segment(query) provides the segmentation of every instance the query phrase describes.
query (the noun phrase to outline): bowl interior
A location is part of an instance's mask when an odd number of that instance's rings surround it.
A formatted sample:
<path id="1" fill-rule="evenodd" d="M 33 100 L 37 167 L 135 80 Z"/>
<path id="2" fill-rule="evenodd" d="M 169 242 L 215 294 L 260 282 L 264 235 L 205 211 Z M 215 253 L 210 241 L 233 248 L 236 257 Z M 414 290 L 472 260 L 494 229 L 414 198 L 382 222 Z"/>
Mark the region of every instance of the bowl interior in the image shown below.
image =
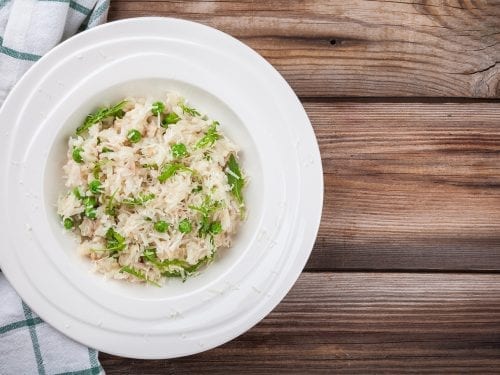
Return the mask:
<path id="1" fill-rule="evenodd" d="M 264 194 L 262 164 L 252 131 L 226 103 L 204 89 L 178 80 L 151 77 L 123 82 L 104 89 L 85 98 L 81 98 L 81 105 L 72 112 L 54 134 L 45 167 L 43 193 L 47 218 L 50 227 L 56 240 L 58 256 L 65 256 L 71 266 L 68 272 L 79 272 L 89 282 L 114 293 L 140 299 L 174 298 L 195 292 L 210 285 L 220 279 L 238 263 L 249 249 L 252 239 L 257 231 L 263 212 Z M 112 280 L 105 280 L 103 275 L 91 273 L 92 264 L 88 259 L 79 255 L 76 250 L 77 240 L 73 234 L 64 231 L 56 211 L 57 199 L 59 195 L 66 192 L 62 170 L 67 158 L 67 141 L 88 114 L 100 107 L 115 103 L 127 97 L 136 97 L 159 96 L 167 91 L 173 91 L 180 94 L 199 110 L 220 122 L 222 130 L 230 139 L 241 147 L 240 155 L 242 167 L 251 179 L 244 191 L 247 208 L 247 220 L 243 222 L 231 248 L 220 250 L 214 262 L 201 270 L 199 274 L 182 282 L 178 279 L 168 279 L 164 287 L 160 288 Z M 60 106 L 69 105 L 70 99 L 61 101 Z"/>

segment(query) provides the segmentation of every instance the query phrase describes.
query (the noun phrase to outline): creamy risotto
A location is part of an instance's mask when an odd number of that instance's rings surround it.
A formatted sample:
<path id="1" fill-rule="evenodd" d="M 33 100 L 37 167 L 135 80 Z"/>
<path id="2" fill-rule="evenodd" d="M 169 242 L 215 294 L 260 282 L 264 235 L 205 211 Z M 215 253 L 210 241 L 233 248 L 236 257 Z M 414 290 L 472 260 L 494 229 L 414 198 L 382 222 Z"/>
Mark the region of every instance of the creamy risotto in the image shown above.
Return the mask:
<path id="1" fill-rule="evenodd" d="M 69 140 L 68 159 L 63 169 L 68 191 L 58 198 L 58 212 L 66 229 L 74 232 L 79 239 L 79 251 L 93 261 L 96 271 L 112 278 L 161 285 L 167 277 L 180 277 L 184 279 L 212 260 L 218 249 L 229 247 L 244 215 L 244 202 L 242 191 L 245 184 L 245 178 L 238 161 L 238 147 L 224 135 L 218 122 L 199 112 L 176 93 L 168 93 L 162 98 L 128 98 L 112 106 L 101 109 L 87 116 L 83 123 Z"/>

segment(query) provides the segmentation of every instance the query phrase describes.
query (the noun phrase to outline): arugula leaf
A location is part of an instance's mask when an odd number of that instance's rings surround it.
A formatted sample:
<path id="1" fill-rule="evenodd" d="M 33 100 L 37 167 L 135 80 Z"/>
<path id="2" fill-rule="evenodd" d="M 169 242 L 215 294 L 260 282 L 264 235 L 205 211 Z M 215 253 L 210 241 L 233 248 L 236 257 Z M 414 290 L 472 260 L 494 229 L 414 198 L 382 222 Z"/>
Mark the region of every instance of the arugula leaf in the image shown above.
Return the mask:
<path id="1" fill-rule="evenodd" d="M 216 121 L 214 121 L 207 131 L 207 133 L 196 143 L 195 148 L 203 148 L 208 146 L 212 146 L 220 137 L 219 133 L 217 131 L 217 126 L 220 124 Z"/>
<path id="2" fill-rule="evenodd" d="M 124 272 L 132 275 L 139 279 L 149 283 L 158 287 L 162 287 L 159 284 L 148 278 L 147 277 L 142 271 L 130 266 L 125 266 L 121 268 L 119 272 L 122 273 Z"/>
<path id="3" fill-rule="evenodd" d="M 105 236 L 107 241 L 106 244 L 106 250 L 113 252 L 118 252 L 123 250 L 127 247 L 126 246 L 125 238 L 111 227 L 107 230 L 107 231 Z"/>
<path id="4" fill-rule="evenodd" d="M 169 128 L 167 127 L 171 124 L 176 124 L 180 119 L 180 117 L 174 112 L 169 112 L 161 122 L 161 126 L 165 128 Z"/>
<path id="5" fill-rule="evenodd" d="M 202 191 L 203 188 L 202 185 L 198 185 L 198 186 L 192 189 L 191 192 L 193 193 L 197 193 L 201 191 Z"/>
<path id="6" fill-rule="evenodd" d="M 155 198 L 155 194 L 151 193 L 149 194 L 141 194 L 136 198 L 127 198 L 122 201 L 122 203 L 129 205 L 142 205 L 148 201 L 149 201 Z"/>
<path id="7" fill-rule="evenodd" d="M 207 256 L 201 259 L 195 264 L 191 264 L 181 259 L 175 259 L 159 260 L 157 256 L 155 248 L 149 248 L 144 250 L 143 254 L 143 258 L 156 267 L 162 274 L 162 276 L 169 277 L 180 277 L 184 282 L 187 277 L 191 275 L 195 272 L 202 266 L 212 260 L 215 254 L 214 252 Z"/>
<path id="8" fill-rule="evenodd" d="M 84 216 L 88 217 L 90 219 L 95 220 L 97 216 L 97 212 L 96 207 L 98 206 L 98 202 L 96 198 L 94 197 L 82 197 L 82 202 L 84 206 Z"/>
<path id="9" fill-rule="evenodd" d="M 158 165 L 155 163 L 151 164 L 143 164 L 142 167 L 144 168 L 158 170 Z"/>
<path id="10" fill-rule="evenodd" d="M 179 171 L 183 171 L 194 172 L 189 168 L 188 168 L 182 164 L 178 163 L 169 163 L 167 164 L 166 164 L 162 167 L 160 175 L 158 176 L 158 180 L 162 183 L 163 183 Z"/>
<path id="11" fill-rule="evenodd" d="M 212 159 L 211 152 L 209 151 L 205 151 L 203 154 L 203 159 L 209 161 L 213 160 Z"/>
<path id="12" fill-rule="evenodd" d="M 116 117 L 121 118 L 124 114 L 123 107 L 127 101 L 124 100 L 111 107 L 102 108 L 95 112 L 87 116 L 83 124 L 79 126 L 76 130 L 76 134 L 80 135 L 87 130 L 93 125 L 101 122 L 105 119 L 109 117 Z"/>
<path id="13" fill-rule="evenodd" d="M 203 238 L 210 234 L 212 235 L 220 233 L 221 228 L 218 228 L 218 224 L 220 227 L 220 223 L 216 221 L 211 221 L 211 217 L 216 210 L 220 207 L 220 201 L 212 201 L 207 194 L 201 206 L 187 206 L 191 209 L 197 211 L 201 214 L 201 217 L 198 232 L 198 236 Z"/>
<path id="14" fill-rule="evenodd" d="M 188 114 L 191 116 L 201 116 L 201 115 L 195 108 L 187 106 L 185 103 L 180 103 L 179 105 L 183 111 L 183 113 Z"/>
<path id="15" fill-rule="evenodd" d="M 72 191 L 76 198 L 82 200 L 84 197 L 81 192 L 80 192 L 78 187 L 75 187 Z"/>
<path id="16" fill-rule="evenodd" d="M 232 193 L 240 205 L 243 205 L 244 199 L 243 201 L 242 188 L 244 187 L 245 181 L 242 176 L 240 168 L 233 153 L 231 154 L 227 163 L 226 168 L 226 174 Z"/>
<path id="17" fill-rule="evenodd" d="M 97 179 L 99 178 L 99 174 L 102 170 L 102 166 L 106 163 L 110 161 L 109 159 L 102 159 L 97 162 L 96 161 L 92 169 L 92 173 L 95 179 Z"/>
<path id="18" fill-rule="evenodd" d="M 116 215 L 116 208 L 114 203 L 115 199 L 115 196 L 119 189 L 116 189 L 111 196 L 105 208 L 105 212 L 107 215 L 114 216 Z"/>

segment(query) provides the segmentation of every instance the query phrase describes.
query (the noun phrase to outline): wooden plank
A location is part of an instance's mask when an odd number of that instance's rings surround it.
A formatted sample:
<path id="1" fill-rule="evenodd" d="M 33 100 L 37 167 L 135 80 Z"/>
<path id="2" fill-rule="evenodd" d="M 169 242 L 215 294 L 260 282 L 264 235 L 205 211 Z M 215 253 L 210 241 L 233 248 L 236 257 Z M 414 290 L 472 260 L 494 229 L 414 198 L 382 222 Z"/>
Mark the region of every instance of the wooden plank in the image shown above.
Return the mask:
<path id="1" fill-rule="evenodd" d="M 280 71 L 300 96 L 374 96 L 495 97 L 500 97 L 500 0 L 479 1 L 439 0 L 366 0 L 240 1 L 142 1 L 112 0 L 109 20 L 139 16 L 168 16 L 198 21 L 232 34 L 258 51 Z"/>
<path id="2" fill-rule="evenodd" d="M 263 321 L 247 333 L 227 344 L 207 352 L 184 358 L 160 361 L 129 360 L 100 353 L 100 357 L 107 374 L 128 374 L 133 373 L 150 374 L 169 373 L 174 374 L 207 373 L 220 374 L 333 373 L 441 373 L 445 371 L 455 373 L 497 373 L 500 365 L 500 275 L 345 273 L 305 273 L 282 303 Z"/>
<path id="3" fill-rule="evenodd" d="M 481 269 L 500 269 L 500 105 L 496 103 L 412 103 L 396 102 L 388 103 L 339 101 L 341 102 L 304 103 L 319 141 L 325 175 L 325 198 L 323 218 L 317 242 L 307 269 L 439 269 L 458 270 Z"/>

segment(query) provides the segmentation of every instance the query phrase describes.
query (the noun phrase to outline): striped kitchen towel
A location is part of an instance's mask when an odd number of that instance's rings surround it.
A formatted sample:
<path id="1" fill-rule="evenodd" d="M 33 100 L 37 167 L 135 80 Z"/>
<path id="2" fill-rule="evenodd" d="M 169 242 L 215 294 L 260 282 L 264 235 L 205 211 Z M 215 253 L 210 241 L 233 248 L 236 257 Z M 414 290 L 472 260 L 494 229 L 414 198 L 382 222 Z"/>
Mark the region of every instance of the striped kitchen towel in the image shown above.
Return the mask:
<path id="1" fill-rule="evenodd" d="M 110 0 L 0 0 L 0 107 L 13 86 L 29 68 L 33 64 L 44 54 L 60 42 L 78 32 L 105 22 Z M 0 272 L 0 375 L 17 374 L 65 374 L 98 375 L 105 374 L 97 359 L 97 352 L 73 341 L 43 322 L 18 296 Z"/>
<path id="2" fill-rule="evenodd" d="M 59 43 L 78 32 L 100 24 L 106 21 L 110 0 L 0 0 L 0 107 L 9 91 L 34 62 Z"/>

